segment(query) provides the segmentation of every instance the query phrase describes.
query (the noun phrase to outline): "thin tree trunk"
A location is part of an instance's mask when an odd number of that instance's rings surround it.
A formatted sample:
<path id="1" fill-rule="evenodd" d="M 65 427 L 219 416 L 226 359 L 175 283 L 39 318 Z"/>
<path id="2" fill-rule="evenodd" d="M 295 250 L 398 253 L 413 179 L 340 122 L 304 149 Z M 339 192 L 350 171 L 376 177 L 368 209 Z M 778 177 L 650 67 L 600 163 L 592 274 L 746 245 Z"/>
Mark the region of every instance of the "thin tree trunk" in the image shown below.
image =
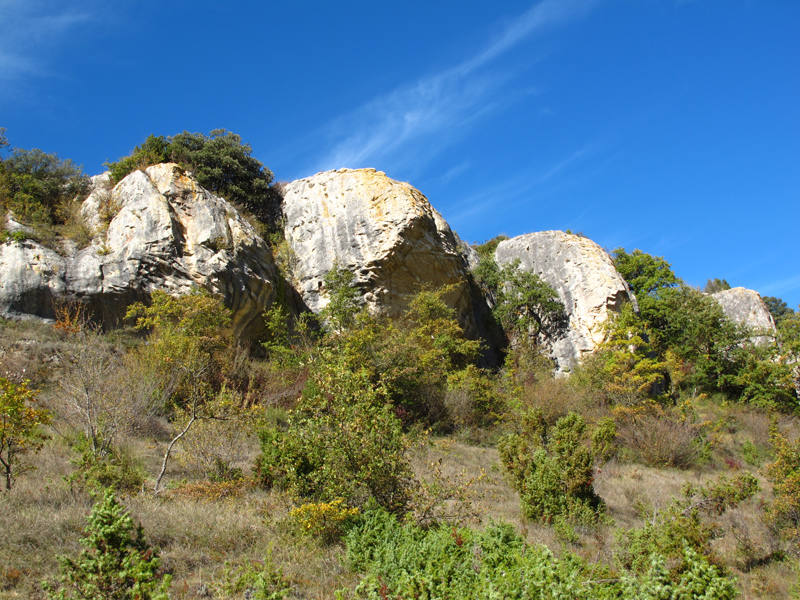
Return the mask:
<path id="1" fill-rule="evenodd" d="M 193 413 L 191 418 L 183 430 L 178 435 L 173 438 L 168 446 L 163 458 L 161 469 L 156 481 L 154 488 L 154 494 L 159 494 L 161 490 L 160 485 L 162 479 L 165 474 L 167 467 L 167 463 L 174 445 L 187 433 L 191 426 L 197 418 L 195 409 L 193 407 Z"/>

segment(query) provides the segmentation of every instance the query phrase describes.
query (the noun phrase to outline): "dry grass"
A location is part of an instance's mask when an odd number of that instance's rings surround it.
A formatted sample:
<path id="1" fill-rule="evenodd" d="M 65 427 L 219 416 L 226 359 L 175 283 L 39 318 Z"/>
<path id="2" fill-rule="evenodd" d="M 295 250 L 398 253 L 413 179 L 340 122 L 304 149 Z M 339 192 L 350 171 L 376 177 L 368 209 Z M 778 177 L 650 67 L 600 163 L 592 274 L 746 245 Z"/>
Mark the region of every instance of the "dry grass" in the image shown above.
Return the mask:
<path id="1" fill-rule="evenodd" d="M 641 507 L 664 508 L 686 482 L 698 484 L 740 468 L 756 473 L 763 488 L 757 497 L 718 519 L 722 534 L 713 543 L 713 551 L 739 578 L 743 598 L 786 598 L 797 576 L 788 563 L 776 560 L 777 543 L 761 520 L 762 504 L 771 500 L 771 488 L 756 466 L 749 466 L 742 453 L 745 442 L 751 442 L 768 456 L 771 417 L 756 409 L 702 401 L 696 406 L 698 422 L 706 423 L 714 450 L 710 463 L 681 470 L 613 460 L 596 470 L 594 486 L 606 505 L 610 523 L 579 532 L 578 543 L 566 544 L 550 526 L 527 522 L 522 516 L 518 494 L 507 482 L 495 448 L 463 442 L 463 437 L 440 437 L 414 449 L 411 458 L 414 471 L 425 480 L 437 475 L 455 488 L 475 479 L 458 498 L 465 501 L 480 527 L 494 520 L 511 523 L 529 542 L 545 544 L 557 553 L 566 547 L 589 560 L 611 561 L 616 529 L 642 526 Z M 182 460 L 178 452 L 167 473 L 170 490 L 156 498 L 148 490 L 120 498 L 143 527 L 147 538 L 160 549 L 164 566 L 174 574 L 173 598 L 222 598 L 216 587 L 228 568 L 261 560 L 267 555 L 292 584 L 297 598 L 333 598 L 335 589 L 352 587 L 358 578 L 348 570 L 341 545 L 326 546 L 297 535 L 286 520 L 293 503 L 283 494 L 265 491 L 246 482 L 216 483 L 206 481 L 198 461 Z M 72 452 L 62 437 L 55 435 L 35 458 L 37 470 L 22 475 L 10 493 L 0 493 L 0 598 L 43 598 L 40 583 L 57 575 L 57 554 L 75 554 L 93 500 L 83 491 L 71 488 L 64 478 L 72 472 Z M 45 324 L 4 323 L 0 332 L 0 376 L 4 368 L 16 377 L 32 374 L 57 409 L 56 387 L 52 380 L 59 367 L 58 355 L 66 353 L 73 339 Z M 572 387 L 567 380 L 542 378 L 526 383 L 521 401 L 542 409 L 551 423 L 571 410 L 584 414 L 591 423 L 608 411 Z M 171 426 L 159 417 L 149 417 L 148 426 L 120 427 L 118 438 L 149 475 L 145 490 L 151 489 Z M 272 404 L 282 406 L 295 391 L 296 381 L 271 383 L 273 374 L 256 366 L 248 375 L 248 389 L 275 392 Z M 135 406 L 138 394 L 147 396 L 147 389 L 136 391 L 136 365 L 124 363 L 108 385 Z M 254 435 L 235 437 L 229 457 L 246 475 L 260 449 Z M 800 431 L 795 418 L 779 417 L 777 427 L 791 438 Z M 62 406 L 59 429 L 66 435 L 67 429 Z M 208 436 L 225 436 L 227 432 L 213 430 Z M 471 439 L 487 438 L 480 430 Z M 236 428 L 233 421 L 218 426 Z"/>

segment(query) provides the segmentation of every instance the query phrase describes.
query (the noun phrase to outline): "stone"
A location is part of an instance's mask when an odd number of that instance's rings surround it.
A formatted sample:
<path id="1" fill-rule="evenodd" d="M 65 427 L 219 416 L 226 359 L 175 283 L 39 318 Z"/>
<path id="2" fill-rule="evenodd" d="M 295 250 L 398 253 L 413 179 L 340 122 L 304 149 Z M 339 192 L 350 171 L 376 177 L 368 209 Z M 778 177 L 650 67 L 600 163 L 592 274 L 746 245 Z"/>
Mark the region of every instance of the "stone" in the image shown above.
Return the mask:
<path id="1" fill-rule="evenodd" d="M 263 329 L 262 313 L 273 299 L 280 278 L 269 247 L 250 224 L 226 201 L 201 187 L 192 176 L 173 163 L 165 163 L 134 171 L 112 188 L 109 174 L 93 177 L 90 194 L 81 207 L 81 214 L 94 235 L 90 246 L 61 254 L 30 240 L 0 244 L 0 315 L 53 318 L 53 304 L 63 299 L 85 303 L 104 325 L 118 326 L 130 302 L 144 299 L 155 289 L 181 295 L 198 286 L 218 295 L 232 311 L 234 333 L 242 338 L 254 335 Z"/>
<path id="2" fill-rule="evenodd" d="M 407 183 L 399 182 L 374 169 L 343 169 L 321 173 L 289 183 L 284 187 L 283 210 L 285 222 L 284 234 L 295 258 L 291 276 L 298 291 L 309 308 L 317 313 L 329 302 L 323 283 L 324 276 L 335 266 L 353 271 L 364 304 L 375 313 L 397 316 L 406 308 L 410 299 L 424 286 L 432 288 L 448 285 L 454 286 L 446 300 L 455 310 L 462 325 L 470 336 L 485 335 L 488 308 L 469 277 L 469 263 L 474 252 L 458 238 L 422 193 Z"/>
<path id="3" fill-rule="evenodd" d="M 545 231 L 526 234 L 500 242 L 495 251 L 495 259 L 500 266 L 504 266 L 518 259 L 520 269 L 536 274 L 556 291 L 565 308 L 568 320 L 564 329 L 550 339 L 544 338 L 540 340 L 556 363 L 558 372 L 568 372 L 602 343 L 606 335 L 605 324 L 611 316 L 619 311 L 624 303 L 635 300 L 622 276 L 617 272 L 609 255 L 602 247 L 586 237 L 557 231 Z"/>
<path id="4" fill-rule="evenodd" d="M 772 316 L 757 291 L 740 287 L 730 288 L 711 294 L 712 298 L 718 302 L 729 319 L 752 330 L 756 334 L 750 339 L 754 344 L 765 345 L 773 342 L 776 334 L 776 327 Z"/>

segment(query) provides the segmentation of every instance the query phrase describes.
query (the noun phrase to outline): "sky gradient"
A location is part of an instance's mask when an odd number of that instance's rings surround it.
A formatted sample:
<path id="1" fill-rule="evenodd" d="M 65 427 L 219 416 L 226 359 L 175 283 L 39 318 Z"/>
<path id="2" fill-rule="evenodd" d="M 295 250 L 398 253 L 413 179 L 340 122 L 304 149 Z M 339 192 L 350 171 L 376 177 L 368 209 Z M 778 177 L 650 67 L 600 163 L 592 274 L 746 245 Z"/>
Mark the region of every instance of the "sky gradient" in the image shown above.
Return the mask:
<path id="1" fill-rule="evenodd" d="M 621 246 L 665 257 L 688 283 L 699 286 L 715 276 L 781 298 L 797 309 L 800 297 L 800 2 L 781 0 L 569 0 L 482 2 L 205 2 L 0 0 L 0 122 L 13 146 L 42 149 L 76 161 L 90 174 L 103 171 L 102 162 L 123 156 L 148 135 L 227 128 L 240 134 L 278 180 L 286 181 L 334 167 L 374 167 L 418 187 L 466 241 L 481 242 L 501 233 L 508 235 L 551 229 L 580 231 L 610 250 Z"/>

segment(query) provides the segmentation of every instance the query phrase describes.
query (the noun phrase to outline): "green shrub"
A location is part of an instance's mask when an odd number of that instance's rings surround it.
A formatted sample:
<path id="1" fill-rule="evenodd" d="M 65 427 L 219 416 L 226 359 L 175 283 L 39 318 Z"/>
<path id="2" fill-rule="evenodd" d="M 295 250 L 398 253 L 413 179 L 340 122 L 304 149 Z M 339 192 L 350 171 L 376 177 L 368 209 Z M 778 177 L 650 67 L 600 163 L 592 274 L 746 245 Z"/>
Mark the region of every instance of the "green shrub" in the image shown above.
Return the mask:
<path id="1" fill-rule="evenodd" d="M 129 492 L 138 491 L 144 483 L 144 473 L 143 469 L 126 450 L 106 445 L 102 451 L 94 451 L 85 436 L 79 436 L 72 447 L 80 454 L 70 462 L 77 468 L 67 479 L 70 484 L 77 484 L 90 491 L 101 491 L 106 488 Z"/>
<path id="2" fill-rule="evenodd" d="M 447 427 L 447 415 L 444 403 L 449 375 L 475 362 L 480 350 L 480 341 L 467 339 L 455 316 L 455 311 L 446 304 L 445 298 L 452 290 L 451 286 L 435 290 L 422 290 L 413 297 L 407 310 L 396 320 L 372 316 L 364 310 L 357 314 L 352 326 L 328 336 L 324 344 L 340 356 L 344 367 L 354 372 L 364 370 L 375 387 L 381 389 L 405 425 L 417 422 Z"/>
<path id="3" fill-rule="evenodd" d="M 554 289 L 545 282 L 538 275 L 520 269 L 518 259 L 500 268 L 495 261 L 493 255 L 484 250 L 473 273 L 477 282 L 492 301 L 493 305 L 492 313 L 510 338 L 517 340 L 530 335 L 534 337 L 540 334 L 550 336 L 565 325 L 566 319 L 565 309 Z"/>
<path id="4" fill-rule="evenodd" d="M 262 562 L 254 562 L 244 565 L 234 566 L 227 563 L 219 589 L 227 597 L 232 596 L 246 598 L 252 600 L 282 600 L 287 597 L 292 590 L 291 585 L 286 579 L 281 569 L 274 566 L 271 556 L 267 555 Z"/>
<path id="5" fill-rule="evenodd" d="M 647 557 L 650 567 L 642 574 L 623 572 L 618 574 L 599 564 L 591 565 L 567 551 L 557 558 L 544 546 L 529 546 L 509 525 L 495 524 L 482 531 L 441 526 L 424 530 L 412 523 L 400 524 L 393 516 L 381 511 L 368 511 L 346 536 L 347 554 L 352 568 L 364 574 L 355 591 L 355 597 L 375 599 L 411 599 L 415 598 L 509 600 L 608 600 L 622 598 L 653 600 L 700 598 L 708 600 L 728 600 L 737 596 L 734 582 L 700 555 L 687 548 L 684 554 L 685 570 L 674 580 L 670 578 L 663 558 L 657 552 Z"/>
<path id="6" fill-rule="evenodd" d="M 776 431 L 773 431 L 771 437 L 775 455 L 775 461 L 766 466 L 766 474 L 772 483 L 775 496 L 774 502 L 769 505 L 766 510 L 767 521 L 780 537 L 787 542 L 792 553 L 800 556 L 800 438 L 791 441 Z"/>
<path id="7" fill-rule="evenodd" d="M 233 341 L 230 328 L 231 314 L 221 301 L 204 290 L 198 290 L 179 296 L 173 296 L 159 290 L 153 290 L 149 305 L 136 303 L 128 307 L 126 318 L 135 321 L 135 328 L 149 332 L 147 348 L 141 351 L 142 362 L 161 380 L 164 394 L 181 404 L 198 394 L 210 396 L 222 387 L 227 362 L 232 354 Z"/>
<path id="8" fill-rule="evenodd" d="M 534 410 L 523 417 L 521 432 L 505 435 L 498 444 L 501 460 L 521 498 L 523 512 L 528 518 L 549 523 L 560 517 L 576 524 L 591 524 L 596 523 L 602 509 L 602 502 L 592 488 L 594 457 L 586 442 L 587 434 L 585 421 L 574 412 L 559 419 L 553 427 L 548 427 L 540 411 Z"/>
<path id="9" fill-rule="evenodd" d="M 457 429 L 486 426 L 496 422 L 503 411 L 504 405 L 503 397 L 496 383 L 489 373 L 473 365 L 469 365 L 465 368 L 449 374 L 447 378 L 447 388 L 444 403 L 448 418 Z"/>
<path id="10" fill-rule="evenodd" d="M 39 408 L 35 390 L 30 389 L 27 380 L 18 384 L 0 376 L 0 462 L 5 480 L 5 490 L 10 489 L 16 477 L 30 466 L 22 462 L 25 454 L 37 451 L 41 448 L 45 436 L 41 427 L 51 421 L 51 414 L 47 409 Z"/>
<path id="11" fill-rule="evenodd" d="M 116 183 L 135 169 L 142 169 L 150 165 L 170 161 L 175 162 L 191 172 L 203 187 L 248 210 L 265 224 L 277 222 L 280 200 L 277 190 L 271 186 L 273 174 L 252 156 L 252 147 L 243 143 L 240 135 L 221 129 L 215 129 L 207 136 L 203 134 L 185 132 L 169 137 L 150 135 L 141 146 L 137 146 L 130 155 L 107 165 Z"/>
<path id="12" fill-rule="evenodd" d="M 669 561 L 671 577 L 675 578 L 688 568 L 685 550 L 687 546 L 694 552 L 714 562 L 710 542 L 722 532 L 713 519 L 755 495 L 759 488 L 757 480 L 750 473 L 743 473 L 731 480 L 723 476 L 703 486 L 685 484 L 681 497 L 674 499 L 663 511 L 653 511 L 643 515 L 645 523 L 642 527 L 620 532 L 616 559 L 623 568 L 642 574 L 652 567 L 650 557 L 655 553 Z"/>
<path id="13" fill-rule="evenodd" d="M 171 576 L 159 574 L 160 560 L 157 553 L 145 542 L 141 526 L 135 526 L 129 514 L 117 500 L 111 490 L 107 490 L 102 498 L 94 506 L 88 518 L 88 524 L 80 541 L 84 549 L 75 559 L 65 556 L 59 558 L 62 574 L 57 591 L 47 586 L 51 600 L 115 599 L 124 600 L 167 600 Z"/>
<path id="14" fill-rule="evenodd" d="M 371 498 L 389 510 L 402 512 L 406 509 L 413 480 L 405 454 L 407 443 L 400 423 L 380 391 L 375 389 L 364 371 L 353 372 L 337 363 L 333 352 L 317 364 L 297 406 L 290 414 L 287 425 L 269 427 L 261 431 L 261 452 L 256 468 L 262 483 L 267 487 L 275 486 L 287 490 L 296 498 L 328 503 L 340 497 L 350 507 L 362 506 Z"/>
<path id="15" fill-rule="evenodd" d="M 654 467 L 672 467 L 687 469 L 701 461 L 704 451 L 705 429 L 703 423 L 695 423 L 690 416 L 680 414 L 677 410 L 665 408 L 651 401 L 635 406 L 614 408 L 613 413 L 617 423 L 618 441 L 620 449 L 624 452 L 627 458 Z"/>
<path id="16" fill-rule="evenodd" d="M 0 159 L 0 210 L 11 210 L 15 217 L 32 224 L 41 225 L 64 223 L 69 215 L 69 206 L 74 199 L 86 193 L 89 187 L 89 181 L 78 166 L 74 165 L 70 160 L 60 160 L 56 154 L 48 154 L 38 149 L 29 150 L 15 149 L 11 155 L 4 159 Z"/>

